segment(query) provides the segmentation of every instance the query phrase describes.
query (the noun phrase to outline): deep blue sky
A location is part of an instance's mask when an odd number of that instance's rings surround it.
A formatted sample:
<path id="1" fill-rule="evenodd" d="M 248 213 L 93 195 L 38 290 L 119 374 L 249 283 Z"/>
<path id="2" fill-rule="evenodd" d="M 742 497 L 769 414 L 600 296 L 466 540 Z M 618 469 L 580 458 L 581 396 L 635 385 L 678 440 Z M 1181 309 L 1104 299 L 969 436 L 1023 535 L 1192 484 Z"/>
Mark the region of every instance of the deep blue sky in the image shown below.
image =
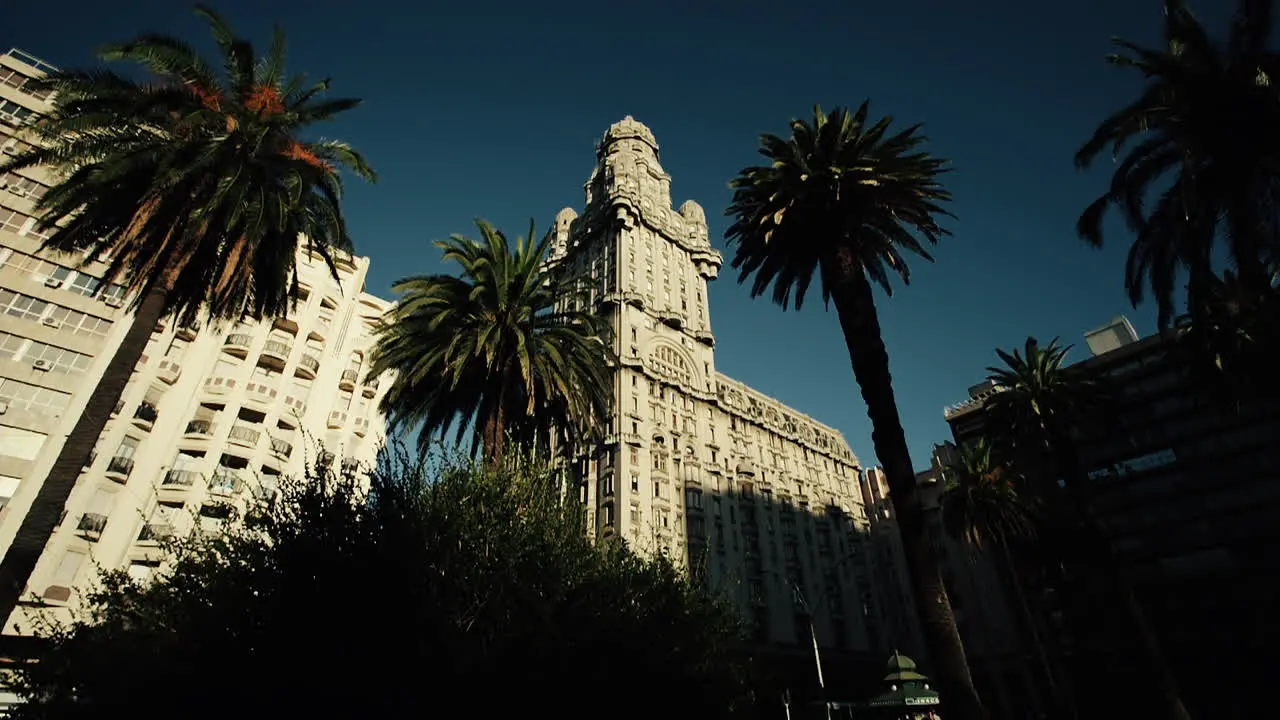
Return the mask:
<path id="1" fill-rule="evenodd" d="M 1113 227 L 1106 250 L 1092 251 L 1074 237 L 1074 218 L 1104 186 L 1110 162 L 1087 174 L 1074 170 L 1071 155 L 1104 115 L 1127 101 L 1138 88 L 1136 78 L 1103 64 L 1113 34 L 1150 44 L 1159 41 L 1161 0 L 1079 0 L 1069 3 L 986 0 L 972 4 L 940 0 L 766 2 L 762 0 L 657 0 L 649 2 L 386 2 L 382 0 L 226 0 L 213 4 L 244 34 L 265 40 L 273 23 L 289 32 L 291 71 L 335 78 L 334 93 L 365 98 L 365 104 L 323 131 L 362 148 L 382 176 L 379 185 L 350 188 L 347 210 L 359 253 L 374 259 L 369 290 L 384 294 L 397 277 L 439 268 L 432 240 L 471 229 L 472 217 L 483 216 L 516 234 L 534 217 L 543 228 L 563 205 L 581 206 L 597 137 L 627 113 L 654 129 L 677 204 L 691 197 L 706 207 L 713 240 L 722 250 L 729 178 L 755 161 L 760 132 L 783 133 L 790 118 L 808 113 L 813 103 L 854 105 L 871 97 L 873 112 L 924 124 L 934 153 L 954 160 L 952 237 L 936 250 L 936 264 L 914 263 L 912 284 L 878 303 L 900 408 L 916 466 L 925 467 L 931 444 L 951 438 L 941 409 L 961 399 L 995 359 L 993 348 L 1017 345 L 1029 334 L 1084 345 L 1080 334 L 1126 312 L 1143 335 L 1153 330 L 1154 308 L 1129 309 L 1121 284 L 1127 235 Z M 865 465 L 874 462 L 868 422 L 835 317 L 817 303 L 789 314 L 763 300 L 752 301 L 729 271 L 710 290 L 719 369 L 841 430 Z M 5 9 L 0 46 L 18 46 L 62 67 L 90 64 L 95 47 L 145 30 L 175 33 L 207 46 L 207 34 L 186 3 L 169 0 L 15 2 Z M 1215 31 L 1223 30 L 1232 2 L 1201 0 L 1193 4 Z"/>

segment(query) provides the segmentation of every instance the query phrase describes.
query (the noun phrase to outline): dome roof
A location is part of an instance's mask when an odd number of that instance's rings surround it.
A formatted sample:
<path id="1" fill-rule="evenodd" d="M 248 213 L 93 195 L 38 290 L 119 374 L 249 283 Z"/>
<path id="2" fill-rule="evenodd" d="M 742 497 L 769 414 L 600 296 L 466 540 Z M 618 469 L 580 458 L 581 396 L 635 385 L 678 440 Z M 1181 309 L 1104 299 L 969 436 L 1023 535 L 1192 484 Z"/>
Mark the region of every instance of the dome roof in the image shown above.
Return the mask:
<path id="1" fill-rule="evenodd" d="M 683 203 L 679 209 L 679 213 L 688 221 L 702 224 L 706 224 L 705 212 L 701 205 L 692 200 L 688 200 Z"/>
<path id="2" fill-rule="evenodd" d="M 887 674 L 883 680 L 890 683 L 905 681 L 922 681 L 928 678 L 916 671 L 917 665 L 912 659 L 895 650 L 886 665 Z"/>
<path id="3" fill-rule="evenodd" d="M 557 225 L 566 224 L 571 222 L 578 217 L 577 211 L 570 207 L 565 207 L 555 214 L 555 221 Z"/>
<path id="4" fill-rule="evenodd" d="M 611 125 L 603 138 L 602 147 L 606 147 L 617 141 L 625 139 L 638 139 L 650 146 L 656 153 L 659 149 L 654 135 L 648 127 L 637 121 L 632 116 L 627 115 L 622 120 Z"/>

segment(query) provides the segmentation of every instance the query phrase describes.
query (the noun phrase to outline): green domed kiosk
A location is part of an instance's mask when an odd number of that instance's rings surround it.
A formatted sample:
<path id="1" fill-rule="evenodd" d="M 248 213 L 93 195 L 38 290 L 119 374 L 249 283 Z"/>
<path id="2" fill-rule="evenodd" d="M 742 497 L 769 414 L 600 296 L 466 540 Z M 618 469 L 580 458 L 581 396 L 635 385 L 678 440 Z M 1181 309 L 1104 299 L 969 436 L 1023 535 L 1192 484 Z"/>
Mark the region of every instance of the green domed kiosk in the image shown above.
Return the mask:
<path id="1" fill-rule="evenodd" d="M 929 686 L 927 677 L 917 671 L 915 661 L 895 650 L 886 666 L 887 672 L 883 681 L 887 687 L 885 691 L 867 701 L 858 716 L 886 720 L 942 720 L 937 712 L 940 701 L 938 693 Z"/>

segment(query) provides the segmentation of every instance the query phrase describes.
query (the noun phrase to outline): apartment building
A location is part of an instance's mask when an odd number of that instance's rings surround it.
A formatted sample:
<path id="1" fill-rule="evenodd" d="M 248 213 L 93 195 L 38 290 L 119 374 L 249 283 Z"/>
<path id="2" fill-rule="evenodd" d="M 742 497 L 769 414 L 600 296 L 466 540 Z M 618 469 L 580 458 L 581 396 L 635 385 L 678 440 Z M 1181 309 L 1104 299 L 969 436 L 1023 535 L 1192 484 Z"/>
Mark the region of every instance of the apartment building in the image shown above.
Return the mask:
<path id="1" fill-rule="evenodd" d="M 673 209 L 669 177 L 659 163 L 657 142 L 649 128 L 629 117 L 611 126 L 599 147 L 596 167 L 587 183 L 584 214 L 565 207 L 556 217 L 553 257 L 591 277 L 588 301 L 606 319 L 615 355 L 613 411 L 605 450 L 584 464 L 589 481 L 583 491 L 593 527 L 600 538 L 621 537 L 641 551 L 666 554 L 733 598 L 755 627 L 758 642 L 791 648 L 808 647 L 811 632 L 805 604 L 811 609 L 819 644 L 828 651 L 865 652 L 873 649 L 867 619 L 872 583 L 864 560 L 868 522 L 858 487 L 859 462 L 839 432 L 715 370 L 716 345 L 708 308 L 708 283 L 715 279 L 723 259 L 710 244 L 704 210 L 693 200 Z"/>
<path id="2" fill-rule="evenodd" d="M 273 495 L 281 477 L 299 472 L 323 450 L 341 471 L 372 464 L 386 429 L 376 408 L 387 381 L 366 377 L 365 362 L 375 324 L 391 304 L 363 291 L 369 259 L 339 256 L 337 281 L 321 259 L 302 253 L 297 257 L 301 291 L 295 310 L 285 319 L 193 328 L 158 325 L 65 509 L 64 517 L 30 578 L 25 601 L 3 627 L 7 633 L 29 633 L 38 617 L 67 616 L 101 568 L 124 568 L 138 579 L 148 577 L 161 561 L 160 542 L 174 533 L 216 529 L 229 517 L 242 516 Z M 41 252 L 31 204 L 51 179 L 39 168 L 0 178 L 0 458 L 0 550 L 7 548 L 83 407 L 131 322 L 120 287 L 101 288 L 103 265 Z M 24 92 L 24 83 L 50 67 L 17 50 L 0 57 L 0 152 L 26 141 L 21 125 L 48 108 L 48 98 Z"/>
<path id="3" fill-rule="evenodd" d="M 1108 395 L 1106 418 L 1093 418 L 1074 429 L 1077 448 L 1089 478 L 1088 495 L 1114 550 L 1134 578 L 1180 681 L 1193 715 L 1242 716 L 1265 699 L 1267 678 L 1262 669 L 1277 666 L 1280 640 L 1269 617 L 1280 596 L 1280 586 L 1274 580 L 1280 570 L 1280 414 L 1272 398 L 1236 396 L 1213 384 L 1195 370 L 1192 356 L 1178 343 L 1178 331 L 1140 339 L 1127 319 L 1120 317 L 1085 335 L 1089 356 L 1071 366 L 1076 372 L 1103 383 Z M 1052 640 L 1068 661 L 1085 650 L 1117 644 L 1098 623 L 1102 618 L 1087 594 L 1066 587 L 1045 589 L 1046 614 L 1074 620 Z M 958 443 L 986 433 L 986 402 L 1004 389 L 985 382 L 970 389 L 969 398 L 943 412 Z M 1074 668 L 1075 673 L 1109 672 L 1095 662 Z M 1242 690 L 1225 699 L 1217 688 L 1228 685 Z M 1228 655 L 1236 660 L 1225 665 L 1219 659 Z"/>

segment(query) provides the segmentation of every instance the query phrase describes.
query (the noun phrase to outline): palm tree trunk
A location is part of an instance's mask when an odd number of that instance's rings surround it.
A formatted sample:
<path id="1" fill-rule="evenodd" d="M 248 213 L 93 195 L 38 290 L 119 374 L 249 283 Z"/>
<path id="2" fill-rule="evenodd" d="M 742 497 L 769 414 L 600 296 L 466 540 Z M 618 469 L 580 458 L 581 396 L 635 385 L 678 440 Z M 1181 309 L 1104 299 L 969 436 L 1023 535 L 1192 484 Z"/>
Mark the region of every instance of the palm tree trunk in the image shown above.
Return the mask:
<path id="1" fill-rule="evenodd" d="M 494 411 L 485 421 L 482 432 L 485 458 L 490 463 L 495 466 L 499 465 L 502 461 L 504 453 L 504 442 L 506 435 L 505 426 L 504 399 L 499 397 Z"/>
<path id="2" fill-rule="evenodd" d="M 158 283 L 143 299 L 123 340 L 89 398 L 85 407 L 34 499 L 0 565 L 0 617 L 8 619 L 15 609 L 36 565 L 61 518 L 66 503 L 113 410 L 133 373 L 158 322 L 162 319 L 166 304 L 167 291 Z"/>
<path id="3" fill-rule="evenodd" d="M 1095 516 L 1084 493 L 1087 478 L 1068 432 L 1059 428 L 1048 428 L 1050 449 L 1063 475 L 1068 497 L 1087 537 L 1094 542 L 1093 554 L 1104 578 L 1122 602 L 1141 644 L 1147 665 L 1153 674 L 1164 705 L 1165 716 L 1171 720 L 1192 720 L 1181 698 L 1177 685 L 1158 638 L 1136 594 L 1135 588 L 1116 557 L 1101 524 Z"/>
<path id="4" fill-rule="evenodd" d="M 1001 550 L 1000 558 L 1004 567 L 1004 572 L 1017 604 L 1019 613 L 1046 681 L 1055 709 L 1064 713 L 1065 717 L 1076 718 L 1076 712 L 1069 696 L 1062 692 L 1030 608 L 1023 585 L 1007 543 L 1003 538 L 997 542 Z"/>
<path id="5" fill-rule="evenodd" d="M 887 353 L 882 338 L 871 288 L 861 268 L 853 264 L 848 248 L 842 248 L 834 263 L 823 268 L 850 355 L 854 372 L 873 427 L 873 443 L 877 457 L 885 471 L 924 636 L 936 673 L 936 679 L 948 718 L 956 720 L 985 720 L 989 717 L 976 691 L 933 547 L 927 536 L 924 513 L 909 451 L 893 393 Z"/>

